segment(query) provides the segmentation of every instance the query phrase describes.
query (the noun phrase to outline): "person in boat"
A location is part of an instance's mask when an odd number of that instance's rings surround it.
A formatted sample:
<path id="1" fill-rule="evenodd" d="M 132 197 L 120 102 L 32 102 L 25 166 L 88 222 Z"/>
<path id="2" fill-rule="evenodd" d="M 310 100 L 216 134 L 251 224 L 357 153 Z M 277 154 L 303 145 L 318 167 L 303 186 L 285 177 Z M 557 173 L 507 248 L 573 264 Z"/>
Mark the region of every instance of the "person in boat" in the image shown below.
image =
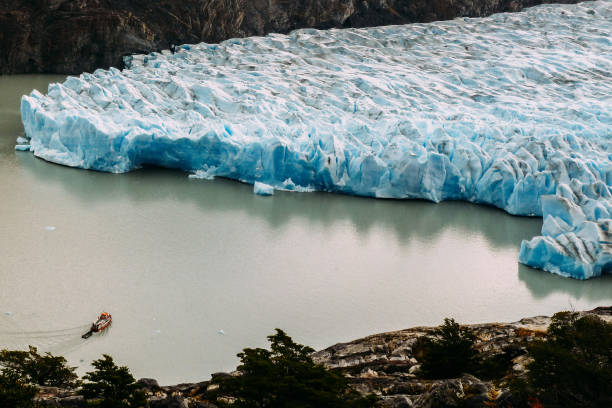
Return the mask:
<path id="1" fill-rule="evenodd" d="M 100 316 L 97 321 L 92 324 L 91 331 L 96 332 L 98 332 L 99 331 L 98 324 L 101 323 L 106 320 L 110 319 L 110 317 L 111 315 L 105 312 L 103 312 Z"/>
<path id="2" fill-rule="evenodd" d="M 93 334 L 91 333 L 96 333 L 107 327 L 110 324 L 112 317 L 109 313 L 103 312 L 95 322 L 93 322 L 91 326 L 89 331 L 82 336 L 82 338 L 88 338 Z"/>

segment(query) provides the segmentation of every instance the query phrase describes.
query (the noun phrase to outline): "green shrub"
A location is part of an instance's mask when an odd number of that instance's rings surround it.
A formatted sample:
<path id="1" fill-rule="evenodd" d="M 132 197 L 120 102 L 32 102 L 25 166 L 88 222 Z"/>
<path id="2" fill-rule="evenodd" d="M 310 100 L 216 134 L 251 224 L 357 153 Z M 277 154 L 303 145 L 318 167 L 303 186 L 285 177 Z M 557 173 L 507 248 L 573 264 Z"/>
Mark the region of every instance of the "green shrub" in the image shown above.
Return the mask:
<path id="1" fill-rule="evenodd" d="M 237 367 L 241 375 L 215 380 L 219 385 L 217 402 L 222 405 L 225 398 L 229 397 L 233 399 L 232 407 L 308 408 L 345 407 L 369 407 L 373 405 L 374 398 L 361 398 L 349 389 L 347 381 L 343 376 L 329 371 L 323 366 L 314 363 L 310 355 L 314 349 L 296 343 L 280 329 L 276 329 L 276 334 L 267 337 L 271 344 L 270 350 L 258 348 L 254 349 L 247 348 L 238 354 L 242 363 Z"/>
<path id="2" fill-rule="evenodd" d="M 504 347 L 501 353 L 495 354 L 488 357 L 480 359 L 475 374 L 478 378 L 485 380 L 493 380 L 500 379 L 507 375 L 513 365 L 512 360 L 517 357 L 525 353 L 520 346 L 512 344 Z"/>
<path id="3" fill-rule="evenodd" d="M 612 323 L 608 323 L 596 316 L 588 315 L 580 318 L 576 313 L 562 312 L 554 315 L 548 331 L 548 339 L 535 341 L 528 347 L 529 355 L 534 359 L 528 366 L 527 385 L 532 393 L 547 407 L 612 407 Z"/>
<path id="4" fill-rule="evenodd" d="M 68 387 L 72 387 L 76 386 L 78 377 L 74 372 L 75 368 L 66 366 L 66 358 L 59 356 L 54 356 L 49 353 L 41 356 L 37 351 L 36 347 L 30 346 L 28 351 L 18 351 L 0 350 L 0 367 L 13 372 L 24 382 L 47 386 Z"/>
<path id="5" fill-rule="evenodd" d="M 147 407 L 147 401 L 144 393 L 140 390 L 128 368 L 124 366 L 118 367 L 109 355 L 104 354 L 102 359 L 99 359 L 92 362 L 95 370 L 86 374 L 83 379 L 88 381 L 84 383 L 80 392 L 88 401 L 88 405 L 106 408 L 126 408 Z"/>
<path id="6" fill-rule="evenodd" d="M 25 382 L 17 372 L 10 370 L 3 370 L 0 374 L 0 408 L 34 408 L 33 398 L 37 395 L 38 389 L 35 387 Z"/>
<path id="7" fill-rule="evenodd" d="M 469 328 L 461 326 L 452 319 L 445 318 L 443 324 L 432 332 L 432 336 L 425 336 L 420 338 L 416 346 L 417 352 L 420 358 L 421 364 L 420 374 L 423 378 L 434 379 L 456 378 L 465 373 L 476 373 L 480 362 L 478 351 L 474 348 L 475 340 L 475 336 Z"/>

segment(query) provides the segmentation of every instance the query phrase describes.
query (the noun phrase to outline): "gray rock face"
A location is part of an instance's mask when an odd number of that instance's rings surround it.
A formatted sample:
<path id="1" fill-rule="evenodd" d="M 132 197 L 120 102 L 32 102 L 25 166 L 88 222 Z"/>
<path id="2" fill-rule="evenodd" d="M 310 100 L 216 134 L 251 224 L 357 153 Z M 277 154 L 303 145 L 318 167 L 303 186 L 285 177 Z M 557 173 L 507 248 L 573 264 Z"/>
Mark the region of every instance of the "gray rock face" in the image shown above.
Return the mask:
<path id="1" fill-rule="evenodd" d="M 174 44 L 206 42 L 212 43 L 235 37 L 262 35 L 272 32 L 285 33 L 298 28 L 360 27 L 451 19 L 462 16 L 478 17 L 505 11 L 518 11 L 526 7 L 544 3 L 576 3 L 582 0 L 262 0 L 0 0 L 0 74 L 41 72 L 72 74 L 113 66 L 121 68 L 123 56 L 135 53 L 146 53 L 170 48 Z"/>
<path id="2" fill-rule="evenodd" d="M 461 378 L 437 381 L 433 383 L 429 391 L 419 396 L 413 406 L 423 408 L 446 407 L 486 407 L 487 402 L 493 402 L 488 399 L 487 394 L 492 387 L 490 383 L 485 383 L 470 375 L 465 375 Z"/>
<path id="3" fill-rule="evenodd" d="M 382 397 L 382 401 L 380 402 L 380 406 L 387 408 L 413 408 L 413 403 L 409 396 L 401 395 L 395 395 L 393 396 L 388 396 Z"/>
<path id="4" fill-rule="evenodd" d="M 149 408 L 189 408 L 188 402 L 184 397 L 180 396 L 169 396 L 164 398 L 154 397 L 149 398 Z"/>
<path id="5" fill-rule="evenodd" d="M 508 402 L 511 396 L 507 388 L 466 374 L 459 378 L 443 380 L 425 380 L 418 377 L 419 356 L 414 353 L 413 349 L 419 338 L 431 333 L 433 327 L 416 327 L 399 331 L 377 334 L 350 342 L 337 344 L 313 354 L 314 361 L 342 373 L 346 376 L 352 388 L 364 394 L 374 393 L 382 398 L 378 406 L 387 408 L 404 407 L 424 408 L 437 407 L 480 407 L 491 406 L 500 407 L 515 406 Z M 492 323 L 468 325 L 476 337 L 476 347 L 485 358 L 505 352 L 515 356 L 512 360 L 514 375 L 518 376 L 524 373 L 524 367 L 529 361 L 524 345 L 529 342 L 544 337 L 551 320 L 549 316 L 528 317 L 512 323 Z M 591 314 L 596 315 L 605 321 L 612 322 L 612 307 L 600 307 L 580 314 Z"/>

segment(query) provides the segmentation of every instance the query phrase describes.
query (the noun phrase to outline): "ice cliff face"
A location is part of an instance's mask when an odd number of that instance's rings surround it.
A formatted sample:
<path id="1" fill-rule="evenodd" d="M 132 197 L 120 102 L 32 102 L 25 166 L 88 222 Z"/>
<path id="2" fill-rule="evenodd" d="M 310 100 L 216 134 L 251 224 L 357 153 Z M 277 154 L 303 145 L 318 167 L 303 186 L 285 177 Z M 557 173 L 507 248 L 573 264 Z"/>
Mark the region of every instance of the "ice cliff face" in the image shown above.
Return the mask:
<path id="1" fill-rule="evenodd" d="M 493 205 L 515 214 L 544 216 L 543 235 L 521 245 L 521 262 L 566 276 L 584 279 L 612 271 L 612 0 L 568 6 L 539 6 L 520 13 L 428 24 L 322 31 L 307 29 L 284 35 L 229 40 L 218 45 L 185 45 L 175 54 L 153 54 L 128 60 L 129 70 L 111 69 L 69 78 L 62 84 L 50 84 L 47 96 L 35 91 L 22 99 L 22 119 L 35 156 L 69 166 L 121 173 L 148 165 L 182 169 L 209 177 L 216 175 L 293 191 L 312 189 L 383 198 L 425 198 L 433 201 L 462 200 Z"/>

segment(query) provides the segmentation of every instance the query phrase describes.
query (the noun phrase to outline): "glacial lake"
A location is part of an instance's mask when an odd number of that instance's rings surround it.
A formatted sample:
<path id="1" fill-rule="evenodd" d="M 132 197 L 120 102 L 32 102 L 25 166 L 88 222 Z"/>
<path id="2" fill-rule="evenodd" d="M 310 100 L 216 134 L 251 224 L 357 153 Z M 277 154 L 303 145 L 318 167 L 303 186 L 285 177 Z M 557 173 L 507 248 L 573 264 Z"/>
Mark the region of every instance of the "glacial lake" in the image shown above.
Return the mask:
<path id="1" fill-rule="evenodd" d="M 185 173 L 160 169 L 149 169 L 117 175 L 61 167 L 14 150 L 15 138 L 22 133 L 19 110 L 20 96 L 35 88 L 44 92 L 49 82 L 63 80 L 63 76 L 0 76 L 0 347 L 15 348 L 31 344 L 64 356 L 83 373 L 103 352 L 112 355 L 118 363 L 128 365 L 136 377 L 153 377 L 166 384 L 207 379 L 212 372 L 232 370 L 237 364 L 236 354 L 244 347 L 267 346 L 265 338 L 279 326 L 296 340 L 317 349 L 379 332 L 440 323 L 445 316 L 464 322 L 513 321 L 523 317 L 570 309 L 580 310 L 612 304 L 612 276 L 582 282 L 563 278 L 517 264 L 520 242 L 539 233 L 542 219 L 511 216 L 494 208 L 459 202 L 436 204 L 423 201 L 376 200 L 323 193 L 277 193 L 272 198 L 253 195 L 251 186 L 223 179 L 211 181 L 189 179 Z M 83 341 L 80 336 L 102 310 L 113 314 L 114 320 L 109 332 Z"/>

